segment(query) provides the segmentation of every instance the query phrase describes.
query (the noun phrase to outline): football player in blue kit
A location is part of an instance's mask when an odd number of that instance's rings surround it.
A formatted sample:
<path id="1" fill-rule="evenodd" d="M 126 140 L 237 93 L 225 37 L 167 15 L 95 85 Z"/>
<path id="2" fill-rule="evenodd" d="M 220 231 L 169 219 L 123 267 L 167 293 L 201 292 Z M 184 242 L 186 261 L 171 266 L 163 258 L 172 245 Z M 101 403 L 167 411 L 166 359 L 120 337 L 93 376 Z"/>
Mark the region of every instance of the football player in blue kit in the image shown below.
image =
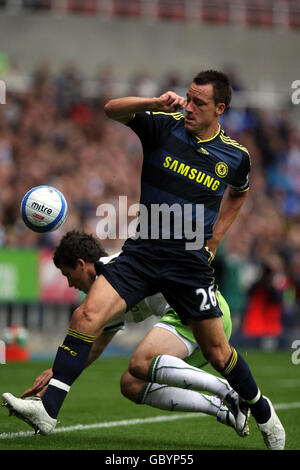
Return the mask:
<path id="1" fill-rule="evenodd" d="M 75 310 L 64 343 L 58 349 L 53 366 L 53 376 L 40 403 L 32 403 L 31 409 L 27 413 L 25 400 L 4 396 L 4 400 L 21 415 L 34 415 L 37 424 L 47 421 L 49 432 L 55 427 L 57 415 L 72 384 L 84 369 L 96 335 L 107 323 L 116 319 L 145 298 L 160 291 L 168 303 L 178 314 L 182 323 L 189 326 L 205 358 L 227 381 L 243 402 L 247 403 L 269 449 L 283 449 L 285 445 L 285 431 L 269 399 L 262 395 L 246 362 L 240 353 L 231 346 L 225 334 L 222 321 L 222 312 L 216 297 L 217 287 L 215 282 L 211 260 L 220 242 L 235 219 L 246 198 L 249 185 L 250 158 L 247 149 L 226 135 L 220 126 L 219 119 L 231 102 L 232 89 L 228 77 L 221 72 L 209 70 L 201 72 L 195 77 L 189 87 L 185 98 L 169 91 L 158 97 L 127 97 L 110 100 L 104 107 L 107 116 L 130 127 L 138 136 L 142 144 L 144 157 L 141 177 L 140 220 L 135 237 L 129 239 L 124 243 L 121 255 L 113 262 L 102 266 L 101 273 L 91 287 L 81 306 Z M 162 367 L 167 367 L 169 357 L 162 354 L 148 363 L 148 373 L 152 374 Z M 158 218 L 156 208 L 173 209 L 173 223 L 167 229 L 161 213 Z M 145 365 L 140 370 L 137 363 L 135 371 L 136 376 L 144 377 Z M 241 432 L 245 424 L 245 419 L 237 420 L 237 427 Z"/>
<path id="2" fill-rule="evenodd" d="M 249 434 L 247 423 L 241 433 L 237 428 L 235 416 L 239 411 L 236 406 L 233 414 L 222 402 L 229 399 L 234 403 L 232 397 L 238 398 L 226 381 L 201 369 L 208 363 L 203 356 L 189 327 L 182 324 L 177 314 L 167 303 L 161 292 L 144 299 L 116 320 L 107 324 L 94 341 L 86 366 L 87 367 L 99 357 L 111 342 L 117 332 L 129 328 L 130 324 L 142 322 L 150 317 L 157 320 L 133 353 L 128 369 L 121 378 L 121 390 L 124 396 L 138 404 L 146 404 L 154 407 L 171 411 L 202 412 L 216 417 L 219 422 L 233 427 L 242 438 Z M 69 286 L 87 293 L 104 265 L 118 258 L 119 252 L 108 257 L 101 244 L 95 237 L 84 232 L 72 231 L 63 236 L 54 253 L 54 264 L 68 280 Z M 169 356 L 169 366 L 160 368 L 155 374 L 156 383 L 151 376 L 145 381 L 134 376 L 138 364 L 139 371 L 144 364 L 146 376 L 148 361 L 160 355 Z M 52 377 L 52 369 L 47 369 L 37 377 L 32 387 L 25 391 L 20 397 L 43 396 L 48 384 Z M 229 306 L 218 290 L 216 296 L 223 313 L 222 318 L 226 338 L 230 338 L 232 327 Z M 249 416 L 249 411 L 246 407 L 244 411 L 246 422 Z M 205 390 L 214 395 L 205 395 Z"/>

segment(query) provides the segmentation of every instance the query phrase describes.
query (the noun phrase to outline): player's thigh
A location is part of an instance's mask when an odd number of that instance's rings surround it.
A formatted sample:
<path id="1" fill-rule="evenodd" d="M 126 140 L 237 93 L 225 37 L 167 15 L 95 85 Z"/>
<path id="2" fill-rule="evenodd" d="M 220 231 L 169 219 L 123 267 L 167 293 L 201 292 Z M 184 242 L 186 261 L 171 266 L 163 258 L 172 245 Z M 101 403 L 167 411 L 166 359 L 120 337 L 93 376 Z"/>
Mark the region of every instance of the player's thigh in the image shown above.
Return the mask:
<path id="1" fill-rule="evenodd" d="M 182 340 L 171 332 L 165 329 L 157 327 L 153 327 L 137 347 L 132 356 L 129 366 L 129 370 L 132 375 L 141 379 L 147 379 L 150 365 L 155 356 L 165 354 L 175 356 L 180 358 L 184 358 L 188 356 L 188 351 L 187 347 Z"/>
<path id="2" fill-rule="evenodd" d="M 102 274 L 95 280 L 81 305 L 74 313 L 71 323 L 71 328 L 77 329 L 85 333 L 94 335 L 107 323 L 113 320 L 126 311 L 126 302 L 111 285 Z"/>

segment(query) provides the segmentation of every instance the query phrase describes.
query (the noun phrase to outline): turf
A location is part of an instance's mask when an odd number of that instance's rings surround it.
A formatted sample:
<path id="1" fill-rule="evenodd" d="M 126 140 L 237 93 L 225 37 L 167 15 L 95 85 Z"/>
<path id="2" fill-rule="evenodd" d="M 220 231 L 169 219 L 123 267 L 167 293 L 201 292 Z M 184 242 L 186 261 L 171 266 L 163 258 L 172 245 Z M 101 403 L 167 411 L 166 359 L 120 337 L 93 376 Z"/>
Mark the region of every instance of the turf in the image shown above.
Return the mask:
<path id="1" fill-rule="evenodd" d="M 9 437 L 0 439 L 0 450 L 193 450 L 265 450 L 265 445 L 252 417 L 250 420 L 250 437 L 240 439 L 233 430 L 217 423 L 214 418 L 202 415 L 198 416 L 174 413 L 181 418 L 173 421 L 165 421 L 120 425 L 79 430 L 68 430 L 47 436 L 31 435 L 12 437 L 10 433 L 29 432 L 32 428 L 14 417 L 8 417 L 7 409 L 3 407 L 0 411 L 0 436 L 7 432 Z M 108 422 L 159 417 L 170 417 L 172 413 L 132 403 L 121 395 L 119 385 L 120 377 L 127 367 L 129 359 L 125 357 L 111 358 L 107 357 L 97 361 L 89 367 L 73 385 L 60 413 L 57 428 Z M 287 436 L 286 450 L 300 450 L 300 397 L 299 393 L 300 379 L 300 365 L 292 365 L 290 352 L 271 352 L 249 351 L 244 354 L 261 389 L 272 401 L 275 405 L 282 405 L 276 410 L 286 430 Z M 10 363 L 1 366 L 1 393 L 7 391 L 19 395 L 32 384 L 36 376 L 43 370 L 51 366 L 49 362 L 30 362 L 28 363 Z"/>

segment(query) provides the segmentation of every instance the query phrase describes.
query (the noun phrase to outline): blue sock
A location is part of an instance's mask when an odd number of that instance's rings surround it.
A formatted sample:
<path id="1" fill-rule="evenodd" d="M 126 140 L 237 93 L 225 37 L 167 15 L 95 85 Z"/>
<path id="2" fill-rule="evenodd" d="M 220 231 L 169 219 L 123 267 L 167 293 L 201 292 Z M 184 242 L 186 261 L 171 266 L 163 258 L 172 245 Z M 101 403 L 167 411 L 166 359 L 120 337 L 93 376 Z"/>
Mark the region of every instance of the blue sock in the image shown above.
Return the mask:
<path id="1" fill-rule="evenodd" d="M 85 367 L 94 340 L 93 336 L 84 334 L 71 329 L 69 329 L 66 337 L 62 345 L 59 346 L 53 366 L 53 376 L 49 383 L 48 387 L 42 398 L 43 404 L 47 412 L 52 418 L 56 419 L 65 398 L 72 384 L 82 372 Z"/>
<path id="2" fill-rule="evenodd" d="M 248 365 L 242 356 L 232 347 L 232 353 L 223 370 L 220 372 L 229 383 L 234 390 L 239 394 L 242 399 L 248 402 L 252 414 L 258 423 L 265 423 L 269 419 L 271 414 L 270 407 L 266 399 L 262 395 L 253 377 Z"/>

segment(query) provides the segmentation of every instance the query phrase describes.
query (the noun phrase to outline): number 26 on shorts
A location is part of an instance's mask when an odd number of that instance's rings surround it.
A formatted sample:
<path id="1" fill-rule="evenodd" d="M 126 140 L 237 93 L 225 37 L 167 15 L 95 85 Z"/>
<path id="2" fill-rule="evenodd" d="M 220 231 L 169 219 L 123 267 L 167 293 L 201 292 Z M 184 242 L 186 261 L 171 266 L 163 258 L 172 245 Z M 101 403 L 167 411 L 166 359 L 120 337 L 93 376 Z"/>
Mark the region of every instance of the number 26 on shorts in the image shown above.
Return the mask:
<path id="1" fill-rule="evenodd" d="M 216 307 L 217 305 L 217 301 L 215 293 L 215 286 L 211 285 L 208 289 L 200 288 L 196 290 L 196 294 L 202 296 L 202 299 L 200 305 L 200 311 L 206 311 L 210 309 L 212 307 Z"/>

